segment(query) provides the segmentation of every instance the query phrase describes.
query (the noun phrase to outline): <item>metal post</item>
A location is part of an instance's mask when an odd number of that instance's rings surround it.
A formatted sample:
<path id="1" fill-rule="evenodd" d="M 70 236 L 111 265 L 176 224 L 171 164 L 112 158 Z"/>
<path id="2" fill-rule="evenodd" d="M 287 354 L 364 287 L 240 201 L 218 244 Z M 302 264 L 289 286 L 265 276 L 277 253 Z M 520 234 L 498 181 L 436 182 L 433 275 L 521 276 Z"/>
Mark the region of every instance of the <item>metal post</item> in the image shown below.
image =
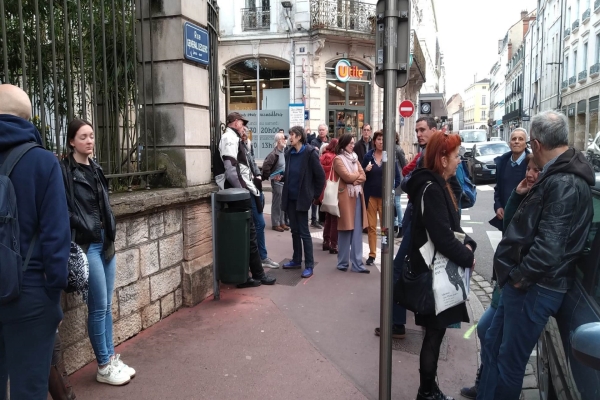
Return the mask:
<path id="1" fill-rule="evenodd" d="M 381 329 L 380 344 L 379 377 L 379 400 L 391 400 L 391 383 L 392 361 L 391 352 L 393 277 L 393 232 L 391 228 L 393 224 L 395 157 L 395 134 L 397 75 L 397 68 L 393 68 L 397 58 L 397 50 L 398 4 L 397 0 L 386 0 L 384 19 L 384 96 L 384 125 L 383 182 L 382 194 L 383 204 L 383 218 L 381 222 L 381 260 L 382 264 L 381 275 L 380 325 Z"/>
<path id="2" fill-rule="evenodd" d="M 217 204 L 214 191 L 211 195 L 212 230 L 212 234 L 213 240 L 212 239 L 213 262 L 213 300 L 220 300 L 220 290 L 218 277 L 217 262 L 217 231 L 216 227 L 217 219 L 217 213 L 220 208 Z"/>
<path id="3" fill-rule="evenodd" d="M 260 128 L 260 108 L 261 110 L 260 103 L 260 60 L 258 57 L 256 60 L 256 83 L 257 81 L 256 98 L 257 109 L 256 116 L 256 130 L 252 138 L 252 146 L 256 142 L 258 146 L 258 140 Z M 253 149 L 248 149 L 251 150 Z"/>

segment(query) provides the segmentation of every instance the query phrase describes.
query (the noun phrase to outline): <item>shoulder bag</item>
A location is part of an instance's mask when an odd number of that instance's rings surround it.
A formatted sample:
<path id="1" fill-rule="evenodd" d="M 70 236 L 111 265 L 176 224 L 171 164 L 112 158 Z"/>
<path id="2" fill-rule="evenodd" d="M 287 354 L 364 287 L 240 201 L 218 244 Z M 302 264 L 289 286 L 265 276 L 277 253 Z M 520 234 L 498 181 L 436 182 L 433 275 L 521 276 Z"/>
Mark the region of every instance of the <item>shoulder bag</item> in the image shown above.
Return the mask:
<path id="1" fill-rule="evenodd" d="M 339 178 L 336 182 L 332 176 L 334 174 L 333 165 L 332 165 L 328 179 L 326 181 L 326 185 L 324 190 L 323 199 L 320 208 L 321 211 L 325 212 L 337 217 L 340 217 L 339 204 L 338 196 Z"/>

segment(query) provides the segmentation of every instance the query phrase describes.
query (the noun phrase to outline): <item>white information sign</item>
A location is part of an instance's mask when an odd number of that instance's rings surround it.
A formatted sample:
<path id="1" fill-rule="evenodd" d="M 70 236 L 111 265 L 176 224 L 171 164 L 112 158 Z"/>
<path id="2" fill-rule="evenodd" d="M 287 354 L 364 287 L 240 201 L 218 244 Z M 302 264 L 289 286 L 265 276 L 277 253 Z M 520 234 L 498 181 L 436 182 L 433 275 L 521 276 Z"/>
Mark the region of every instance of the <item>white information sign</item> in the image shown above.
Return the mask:
<path id="1" fill-rule="evenodd" d="M 301 104 L 289 104 L 289 127 L 300 126 L 304 127 L 305 122 L 304 121 L 304 104 L 300 103 Z"/>
<path id="2" fill-rule="evenodd" d="M 247 126 L 252 131 L 252 141 L 256 160 L 264 160 L 268 154 L 272 151 L 274 144 L 274 136 L 280 129 L 284 129 L 287 135 L 289 125 L 289 115 L 287 109 L 280 109 L 276 110 L 260 110 L 260 126 L 257 127 L 257 110 L 237 110 L 241 115 L 249 121 Z"/>

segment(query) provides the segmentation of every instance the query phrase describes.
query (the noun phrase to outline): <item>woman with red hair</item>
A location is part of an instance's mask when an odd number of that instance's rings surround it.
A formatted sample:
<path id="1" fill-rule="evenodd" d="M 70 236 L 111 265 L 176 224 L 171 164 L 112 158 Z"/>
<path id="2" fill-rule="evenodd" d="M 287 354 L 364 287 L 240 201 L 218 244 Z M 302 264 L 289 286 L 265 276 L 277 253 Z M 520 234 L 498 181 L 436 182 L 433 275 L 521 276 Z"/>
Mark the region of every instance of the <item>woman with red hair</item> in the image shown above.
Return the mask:
<path id="1" fill-rule="evenodd" d="M 473 253 L 477 244 L 467 235 L 463 243 L 455 237 L 454 232 L 464 233 L 460 226 L 460 222 L 458 202 L 448 181 L 453 177 L 460 162 L 459 149 L 461 140 L 459 135 L 436 132 L 430 137 L 424 157 L 424 167 L 414 171 L 408 183 L 407 192 L 413 202 L 412 226 L 411 235 L 412 245 L 408 253 L 413 271 L 418 274 L 428 272 L 430 260 L 425 261 L 419 249 L 428 242 L 428 235 L 437 252 L 444 255 L 459 266 L 465 268 L 473 268 L 475 263 Z M 417 400 L 439 400 L 452 398 L 444 395 L 436 384 L 437 366 L 440 348 L 447 327 L 463 322 L 470 322 L 466 306 L 463 302 L 438 314 L 422 315 L 415 312 L 415 323 L 425 328 L 425 334 L 420 354 L 420 383 Z"/>
<path id="2" fill-rule="evenodd" d="M 330 254 L 338 254 L 338 232 L 337 227 L 338 217 L 325 212 L 325 222 L 323 234 L 323 251 L 329 250 Z M 324 149 L 323 153 L 320 157 L 320 162 L 324 170 L 326 179 L 329 180 L 334 160 L 336 156 L 335 149 L 338 143 L 338 139 L 333 138 Z M 322 203 L 325 187 L 321 193 L 320 200 Z"/>

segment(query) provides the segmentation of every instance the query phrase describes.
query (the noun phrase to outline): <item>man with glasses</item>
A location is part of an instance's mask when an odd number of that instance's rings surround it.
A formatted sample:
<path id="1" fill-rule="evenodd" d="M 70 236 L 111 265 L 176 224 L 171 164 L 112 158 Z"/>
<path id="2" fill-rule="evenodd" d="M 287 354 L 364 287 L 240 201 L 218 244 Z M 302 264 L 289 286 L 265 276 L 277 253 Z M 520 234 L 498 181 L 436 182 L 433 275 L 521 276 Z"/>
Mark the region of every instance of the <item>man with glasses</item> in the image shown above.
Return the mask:
<path id="1" fill-rule="evenodd" d="M 355 145 L 354 150 L 358 157 L 358 162 L 362 165 L 363 160 L 365 155 L 369 150 L 373 149 L 373 146 L 371 138 L 372 129 L 370 124 L 365 123 L 362 128 L 362 137 L 357 141 Z"/>

